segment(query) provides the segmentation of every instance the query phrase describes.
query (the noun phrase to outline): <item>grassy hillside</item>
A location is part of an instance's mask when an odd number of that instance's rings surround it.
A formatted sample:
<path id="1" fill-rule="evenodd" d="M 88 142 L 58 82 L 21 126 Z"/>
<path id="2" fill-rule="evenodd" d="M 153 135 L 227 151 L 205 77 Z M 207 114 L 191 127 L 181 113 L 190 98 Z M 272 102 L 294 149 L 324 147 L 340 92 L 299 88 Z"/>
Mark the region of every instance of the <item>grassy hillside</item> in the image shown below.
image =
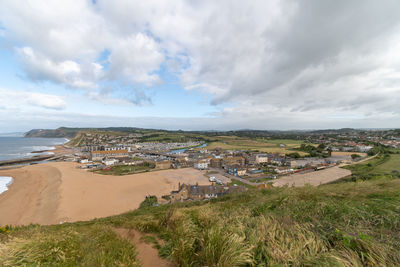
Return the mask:
<path id="1" fill-rule="evenodd" d="M 138 230 L 149 235 L 147 240 L 159 249 L 159 254 L 180 266 L 400 266 L 400 180 L 395 175 L 380 173 L 380 168 L 397 160 L 397 155 L 380 155 L 372 161 L 360 164 L 352 168 L 360 174 L 372 174 L 353 181 L 348 181 L 316 187 L 291 188 L 287 187 L 258 190 L 253 189 L 241 194 L 227 196 L 216 200 L 202 202 L 184 203 L 154 207 L 145 207 L 125 214 L 92 221 L 51 226 L 30 226 L 5 230 L 0 235 L 0 266 L 22 266 L 26 265 L 57 266 L 137 266 L 135 249 L 131 244 L 114 234 L 115 229 L 125 228 Z M 160 240 L 150 236 L 157 236 Z"/>

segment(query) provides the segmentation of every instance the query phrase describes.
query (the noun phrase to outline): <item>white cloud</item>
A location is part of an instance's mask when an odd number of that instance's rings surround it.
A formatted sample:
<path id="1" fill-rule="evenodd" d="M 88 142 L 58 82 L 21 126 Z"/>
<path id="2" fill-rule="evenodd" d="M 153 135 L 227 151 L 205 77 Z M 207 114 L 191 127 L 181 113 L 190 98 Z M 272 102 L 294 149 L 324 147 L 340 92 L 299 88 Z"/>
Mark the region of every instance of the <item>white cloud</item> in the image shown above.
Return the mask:
<path id="1" fill-rule="evenodd" d="M 110 66 L 110 71 L 108 75 L 114 78 L 120 78 L 129 83 L 138 83 L 150 86 L 160 82 L 159 76 L 153 73 L 153 72 L 158 70 L 161 64 L 164 60 L 164 56 L 159 51 L 158 44 L 151 38 L 141 33 L 133 36 L 129 36 L 123 39 L 116 40 L 109 58 Z"/>
<path id="2" fill-rule="evenodd" d="M 4 110 L 11 111 L 16 110 L 26 110 L 26 105 L 29 105 L 39 107 L 46 109 L 59 110 L 65 109 L 67 105 L 63 98 L 59 96 L 55 95 L 40 93 L 24 91 L 20 91 L 5 89 L 0 88 L 0 92 L 1 96 L 0 101 L 0 105 L 3 106 Z"/>
<path id="3" fill-rule="evenodd" d="M 55 62 L 48 58 L 33 51 L 33 49 L 29 47 L 17 48 L 17 52 L 24 64 L 24 67 L 29 77 L 33 80 L 49 80 L 58 83 L 64 84 L 71 87 L 80 88 L 97 88 L 97 82 L 102 76 L 102 66 L 96 63 L 80 64 L 71 60 L 67 60 L 59 62 Z"/>
<path id="4" fill-rule="evenodd" d="M 54 109 L 58 110 L 67 108 L 66 107 L 66 103 L 61 97 L 53 95 L 36 93 L 28 93 L 27 96 L 27 101 L 28 103 L 36 106 L 50 109 Z"/>
<path id="5" fill-rule="evenodd" d="M 376 117 L 395 119 L 400 112 L 398 105 L 400 98 L 400 17 L 400 2 L 396 0 L 337 1 L 329 2 L 316 0 L 228 1 L 188 1 L 180 0 L 164 2 L 157 1 L 99 0 L 94 5 L 90 0 L 72 1 L 39 1 L 31 0 L 22 5 L 16 1 L 6 0 L 0 4 L 0 22 L 5 27 L 4 38 L 16 47 L 28 77 L 34 80 L 48 80 L 71 87 L 85 88 L 92 99 L 106 99 L 110 103 L 119 104 L 120 100 L 108 92 L 104 98 L 103 83 L 115 85 L 135 93 L 136 98 L 148 101 L 143 89 L 162 83 L 159 71 L 168 71 L 177 76 L 183 88 L 198 91 L 212 97 L 211 104 L 225 106 L 218 115 L 225 119 L 243 118 L 240 125 L 246 125 L 244 118 L 254 117 L 261 121 L 272 123 L 268 128 L 279 128 L 286 124 L 313 125 L 329 121 L 338 125 L 343 121 L 326 118 L 360 118 L 373 124 Z M 279 118 L 279 120 L 265 120 L 266 116 Z M 137 101 L 126 100 L 132 103 L 141 103 Z"/>

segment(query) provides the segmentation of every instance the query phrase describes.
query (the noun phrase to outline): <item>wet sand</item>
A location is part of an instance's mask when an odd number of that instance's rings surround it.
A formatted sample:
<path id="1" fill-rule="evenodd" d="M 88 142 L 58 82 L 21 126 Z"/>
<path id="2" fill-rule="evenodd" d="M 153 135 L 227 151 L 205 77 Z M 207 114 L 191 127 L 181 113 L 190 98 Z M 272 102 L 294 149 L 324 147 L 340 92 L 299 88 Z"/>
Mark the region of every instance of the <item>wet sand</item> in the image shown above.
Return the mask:
<path id="1" fill-rule="evenodd" d="M 116 176 L 96 174 L 77 168 L 78 164 L 69 162 L 57 162 L 26 166 L 21 168 L 0 170 L 0 176 L 13 176 L 14 182 L 7 191 L 0 195 L 0 225 L 10 224 L 17 225 L 33 223 L 48 224 L 85 220 L 119 214 L 138 208 L 146 195 L 155 195 L 160 199 L 162 195 L 168 194 L 178 187 L 178 183 L 209 184 L 208 180 L 201 171 L 189 168 L 174 170 L 167 170 L 122 176 Z"/>

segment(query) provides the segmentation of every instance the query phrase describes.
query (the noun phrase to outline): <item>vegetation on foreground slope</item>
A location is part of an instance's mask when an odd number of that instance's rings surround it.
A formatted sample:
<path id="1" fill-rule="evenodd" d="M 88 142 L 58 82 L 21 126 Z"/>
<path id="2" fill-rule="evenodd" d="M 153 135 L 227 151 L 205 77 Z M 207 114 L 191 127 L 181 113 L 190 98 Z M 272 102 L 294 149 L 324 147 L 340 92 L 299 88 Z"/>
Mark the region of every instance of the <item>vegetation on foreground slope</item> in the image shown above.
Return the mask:
<path id="1" fill-rule="evenodd" d="M 349 181 L 315 187 L 292 188 L 252 189 L 242 194 L 232 195 L 211 201 L 175 204 L 156 207 L 145 207 L 125 214 L 97 220 L 52 226 L 30 226 L 5 230 L 0 235 L 0 265 L 8 266 L 29 265 L 54 266 L 137 266 L 135 248 L 113 233 L 113 229 L 122 228 L 133 228 L 152 236 L 159 236 L 161 243 L 154 238 L 148 238 L 159 250 L 160 255 L 181 266 L 400 266 L 400 181 L 394 173 L 387 174 L 379 171 L 381 164 L 390 164 L 391 160 L 397 160 L 397 155 L 381 156 L 371 162 L 360 164 L 354 172 L 359 174 L 374 173 L 377 169 L 377 175 L 353 177 L 354 181 Z"/>

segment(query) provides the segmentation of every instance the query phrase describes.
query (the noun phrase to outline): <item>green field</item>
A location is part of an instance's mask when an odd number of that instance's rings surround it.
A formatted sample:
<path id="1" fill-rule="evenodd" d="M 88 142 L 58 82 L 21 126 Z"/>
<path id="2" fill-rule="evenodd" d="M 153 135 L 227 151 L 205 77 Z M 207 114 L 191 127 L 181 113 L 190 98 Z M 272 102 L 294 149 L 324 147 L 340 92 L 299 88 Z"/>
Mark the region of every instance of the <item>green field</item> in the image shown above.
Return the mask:
<path id="1" fill-rule="evenodd" d="M 111 170 L 100 170 L 94 171 L 97 173 L 107 175 L 125 175 L 132 174 L 149 171 L 153 169 L 155 169 L 154 168 L 148 165 L 144 166 L 136 166 L 122 165 L 120 166 L 115 166 L 111 167 Z"/>
<path id="2" fill-rule="evenodd" d="M 219 148 L 227 150 L 249 150 L 262 152 L 269 153 L 277 153 L 288 154 L 293 152 L 297 152 L 304 157 L 307 153 L 299 151 L 291 150 L 298 147 L 304 142 L 299 140 L 278 139 L 274 140 L 264 139 L 259 138 L 255 139 L 241 137 L 231 136 L 217 136 L 213 137 L 214 141 L 208 143 L 206 149 L 212 149 Z M 285 144 L 285 147 L 281 147 L 280 144 Z"/>
<path id="3" fill-rule="evenodd" d="M 400 154 L 393 154 L 387 153 L 385 154 L 380 154 L 376 157 L 372 159 L 365 162 L 360 163 L 351 165 L 344 167 L 345 168 L 351 170 L 353 174 L 353 180 L 356 178 L 365 180 L 375 178 L 385 177 L 390 176 L 394 178 L 400 178 Z"/>
<path id="4" fill-rule="evenodd" d="M 400 154 L 391 154 L 390 157 L 390 159 L 382 164 L 376 167 L 375 170 L 377 172 L 388 174 L 392 173 L 394 171 L 400 172 Z"/>

